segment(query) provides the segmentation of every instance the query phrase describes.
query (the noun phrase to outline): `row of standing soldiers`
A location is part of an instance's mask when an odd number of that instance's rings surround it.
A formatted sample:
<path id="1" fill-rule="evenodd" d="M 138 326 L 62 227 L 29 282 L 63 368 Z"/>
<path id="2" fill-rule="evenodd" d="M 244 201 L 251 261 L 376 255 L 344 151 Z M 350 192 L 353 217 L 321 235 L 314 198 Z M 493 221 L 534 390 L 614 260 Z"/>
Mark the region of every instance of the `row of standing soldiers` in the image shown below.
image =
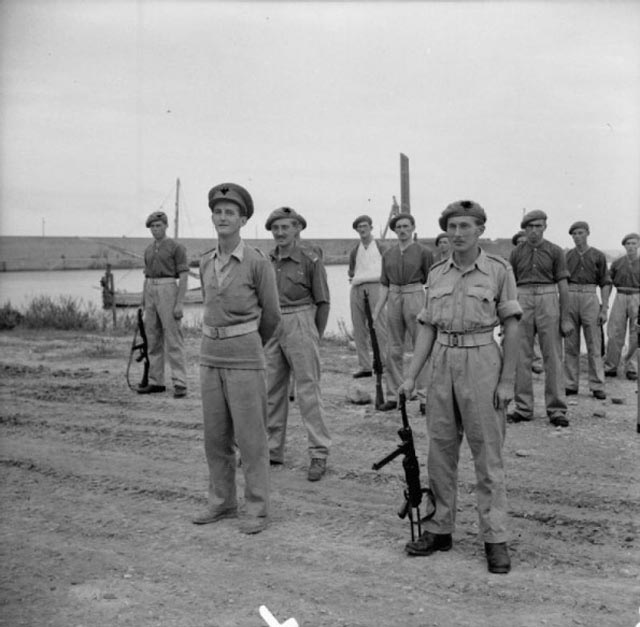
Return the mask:
<path id="1" fill-rule="evenodd" d="M 561 249 L 543 239 L 547 215 L 532 211 L 522 220 L 526 241 L 515 248 L 510 262 L 484 252 L 478 243 L 487 222 L 484 210 L 474 201 L 460 201 L 449 205 L 441 215 L 437 257 L 414 240 L 415 220 L 411 214 L 397 214 L 390 223 L 399 242 L 383 252 L 371 235 L 372 219 L 362 215 L 352 224 L 362 240 L 350 254 L 351 301 L 355 339 L 360 365 L 356 378 L 371 375 L 361 295 L 367 289 L 378 335 L 384 347 L 387 399 L 382 410 L 395 409 L 399 392 L 417 396 L 430 433 L 428 465 L 430 487 L 435 495 L 436 513 L 419 539 L 406 545 L 409 555 L 426 555 L 451 548 L 455 514 L 458 450 L 465 431 L 476 463 L 480 525 L 490 572 L 509 572 L 506 526 L 506 493 L 502 455 L 507 405 L 516 397 L 515 421 L 532 419 L 531 362 L 534 335 L 539 337 L 547 374 L 549 419 L 558 426 L 568 426 L 562 370 L 553 360 L 559 358 L 560 335 L 571 336 L 569 312 L 571 273 Z M 267 526 L 269 511 L 269 466 L 283 465 L 289 398 L 289 378 L 294 373 L 301 416 L 308 435 L 309 481 L 323 478 L 331 442 L 325 423 L 320 386 L 319 342 L 327 323 L 330 299 L 321 252 L 299 240 L 307 220 L 287 206 L 271 212 L 265 226 L 274 236 L 275 247 L 267 256 L 244 243 L 239 232 L 254 213 L 250 192 L 231 182 L 212 187 L 208 199 L 218 245 L 203 256 L 199 265 L 204 308 L 200 366 L 205 448 L 209 470 L 208 509 L 192 521 L 200 525 L 238 516 L 235 478 L 238 450 L 245 479 L 246 513 L 239 528 L 245 533 L 258 533 Z M 166 237 L 167 215 L 157 211 L 146 220 L 155 240 L 145 253 L 144 305 L 150 356 L 149 384 L 137 391 L 143 394 L 165 391 L 162 347 L 166 344 L 176 398 L 186 395 L 184 351 L 179 324 L 186 285 L 186 250 Z M 414 346 L 411 367 L 404 373 L 403 358 L 407 332 Z M 610 278 L 591 280 L 608 302 Z M 494 341 L 494 328 L 502 325 L 502 349 Z M 591 267 L 582 247 L 577 268 Z M 629 258 L 639 295 L 637 251 L 635 264 Z M 625 248 L 633 240 L 637 250 L 638 235 L 625 237 Z M 561 385 L 548 381 L 553 367 Z M 581 297 L 596 291 L 574 290 Z M 577 319 L 587 328 L 581 310 Z M 613 282 L 622 296 L 612 267 Z"/>

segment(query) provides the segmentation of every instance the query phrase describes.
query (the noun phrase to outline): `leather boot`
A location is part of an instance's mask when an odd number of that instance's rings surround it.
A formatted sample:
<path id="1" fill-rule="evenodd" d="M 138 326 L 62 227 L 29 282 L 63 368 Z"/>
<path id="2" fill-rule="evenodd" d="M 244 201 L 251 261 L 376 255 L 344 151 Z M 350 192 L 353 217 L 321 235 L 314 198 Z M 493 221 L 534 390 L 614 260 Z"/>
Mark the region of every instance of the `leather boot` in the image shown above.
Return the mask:
<path id="1" fill-rule="evenodd" d="M 506 574 L 510 572 L 511 566 L 510 559 L 506 542 L 500 543 L 485 543 L 485 550 L 489 572 L 497 574 Z"/>

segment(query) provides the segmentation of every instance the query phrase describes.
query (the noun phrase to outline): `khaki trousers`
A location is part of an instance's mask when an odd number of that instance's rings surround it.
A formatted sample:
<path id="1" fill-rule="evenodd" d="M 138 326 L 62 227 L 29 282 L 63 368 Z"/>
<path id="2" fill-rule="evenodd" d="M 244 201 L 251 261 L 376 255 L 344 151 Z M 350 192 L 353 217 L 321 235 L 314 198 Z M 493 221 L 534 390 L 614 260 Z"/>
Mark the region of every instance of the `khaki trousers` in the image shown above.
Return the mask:
<path id="1" fill-rule="evenodd" d="M 579 387 L 580 347 L 581 327 L 585 337 L 588 359 L 588 370 L 589 390 L 594 391 L 603 391 L 605 387 L 603 360 L 601 354 L 601 334 L 598 319 L 600 308 L 600 304 L 596 293 L 569 291 L 569 315 L 575 331 L 564 339 L 564 371 L 566 388 L 577 391 Z"/>
<path id="2" fill-rule="evenodd" d="M 174 386 L 186 387 L 186 360 L 184 348 L 184 341 L 180 320 L 176 320 L 173 314 L 178 288 L 176 282 L 170 283 L 153 284 L 147 279 L 144 299 L 145 303 L 144 320 L 148 343 L 149 371 L 149 385 L 165 385 L 165 353 L 171 369 L 171 379 Z"/>
<path id="3" fill-rule="evenodd" d="M 518 300 L 524 312 L 519 324 L 519 354 L 516 372 L 515 395 L 515 413 L 528 418 L 533 417 L 534 401 L 531 368 L 533 358 L 534 336 L 538 334 L 545 374 L 545 401 L 546 413 L 549 418 L 565 416 L 567 411 L 564 377 L 562 361 L 562 340 L 560 332 L 560 318 L 558 294 L 553 286 L 545 287 L 539 290 L 527 288 L 518 288 Z"/>
<path id="4" fill-rule="evenodd" d="M 201 366 L 200 372 L 204 429 L 204 443 L 209 472 L 209 509 L 213 512 L 237 509 L 236 480 L 236 443 L 241 456 L 245 485 L 244 495 L 247 515 L 255 517 L 267 516 L 269 512 L 269 457 L 265 425 L 266 411 L 266 386 L 264 370 L 251 370 L 229 369 Z"/>
<path id="5" fill-rule="evenodd" d="M 370 371 L 372 370 L 372 353 L 370 333 L 365 312 L 364 299 L 365 290 L 368 295 L 371 312 L 373 312 L 378 301 L 381 287 L 380 283 L 366 283 L 350 287 L 350 308 L 354 339 L 358 361 L 360 369 Z M 384 307 L 374 325 L 383 367 L 383 377 L 385 384 L 387 398 L 396 396 L 396 390 L 392 389 L 387 369 L 387 346 L 388 342 L 387 321 L 387 315 Z"/>
<path id="6" fill-rule="evenodd" d="M 428 467 L 429 485 L 435 496 L 435 513 L 433 518 L 425 523 L 425 528 L 432 533 L 445 534 L 454 532 L 457 503 L 457 478 L 460 446 L 465 433 L 473 457 L 477 482 L 476 493 L 480 536 L 484 542 L 507 542 L 507 503 L 504 464 L 502 453 L 505 436 L 505 412 L 494 409 L 493 396 L 498 382 L 502 359 L 499 347 L 494 343 L 479 347 L 461 348 L 447 347 L 435 342 L 427 368 L 427 381 L 429 389 L 426 405 L 427 426 L 429 438 Z"/>
<path id="7" fill-rule="evenodd" d="M 607 347 L 605 363 L 604 367 L 606 371 L 616 371 L 620 362 L 621 355 L 625 344 L 625 337 L 627 333 L 627 326 L 629 333 L 629 347 L 623 359 L 623 365 L 625 373 L 637 373 L 637 364 L 634 358 L 637 350 L 637 332 L 635 325 L 638 315 L 638 308 L 640 304 L 640 294 L 622 294 L 617 292 L 610 313 L 607 328 Z"/>
<path id="8" fill-rule="evenodd" d="M 421 288 L 418 292 L 403 293 L 389 290 L 387 299 L 388 349 L 387 369 L 390 388 L 389 397 L 392 401 L 396 396 L 398 389 L 404 380 L 404 352 L 407 333 L 410 337 L 414 346 L 417 335 L 417 315 L 425 305 L 425 292 Z M 421 403 L 425 403 L 426 393 L 426 364 L 416 379 L 416 386 L 418 398 Z"/>
<path id="9" fill-rule="evenodd" d="M 288 393 L 290 372 L 293 371 L 295 377 L 296 395 L 303 423 L 308 434 L 308 451 L 310 458 L 327 458 L 331 442 L 330 436 L 325 424 L 320 385 L 320 376 L 319 336 L 315 323 L 315 307 L 291 313 L 283 313 L 281 324 L 273 337 L 269 339 L 265 347 L 265 355 L 267 362 L 267 426 L 270 460 L 281 464 L 284 460 L 284 454 L 289 405 Z"/>

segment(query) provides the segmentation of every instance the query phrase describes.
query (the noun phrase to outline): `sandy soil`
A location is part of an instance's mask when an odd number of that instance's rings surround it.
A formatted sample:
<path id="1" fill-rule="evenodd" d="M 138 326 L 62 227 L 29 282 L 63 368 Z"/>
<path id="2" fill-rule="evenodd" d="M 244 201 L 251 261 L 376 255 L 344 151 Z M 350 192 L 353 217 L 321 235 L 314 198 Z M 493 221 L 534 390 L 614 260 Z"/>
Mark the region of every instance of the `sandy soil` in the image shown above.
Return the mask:
<path id="1" fill-rule="evenodd" d="M 175 400 L 169 395 L 142 397 L 128 390 L 123 375 L 131 338 L 89 334 L 15 331 L 0 333 L 1 413 L 2 579 L 0 625 L 12 626 L 131 626 L 258 627 L 265 624 L 257 610 L 264 603 L 280 621 L 294 616 L 302 627 L 439 626 L 634 626 L 640 619 L 639 491 L 640 435 L 636 435 L 636 385 L 623 379 L 608 380 L 609 400 L 596 402 L 584 389 L 570 407 L 571 428 L 555 429 L 545 419 L 540 403 L 534 423 L 508 426 L 506 450 L 511 519 L 513 572 L 506 576 L 489 575 L 477 533 L 473 468 L 466 443 L 463 447 L 459 480 L 459 519 L 453 551 L 426 558 L 409 558 L 402 553 L 410 528 L 396 516 L 404 481 L 399 458 L 377 473 L 370 466 L 397 445 L 400 416 L 350 404 L 344 396 L 356 364 L 355 353 L 334 342 L 323 345 L 323 382 L 327 419 L 334 441 L 328 475 L 316 485 L 306 481 L 306 440 L 295 405 L 292 411 L 286 465 L 272 474 L 273 522 L 265 532 L 251 538 L 238 533 L 236 519 L 197 528 L 189 519 L 204 506 L 207 474 L 203 450 L 197 371 L 198 338 L 189 338 L 190 389 L 187 399 Z M 424 478 L 427 441 L 424 419 L 417 415 L 417 402 L 408 406 Z M 535 376 L 536 397 L 542 399 L 542 377 Z M 621 397 L 625 404 L 611 404 L 611 396 Z"/>

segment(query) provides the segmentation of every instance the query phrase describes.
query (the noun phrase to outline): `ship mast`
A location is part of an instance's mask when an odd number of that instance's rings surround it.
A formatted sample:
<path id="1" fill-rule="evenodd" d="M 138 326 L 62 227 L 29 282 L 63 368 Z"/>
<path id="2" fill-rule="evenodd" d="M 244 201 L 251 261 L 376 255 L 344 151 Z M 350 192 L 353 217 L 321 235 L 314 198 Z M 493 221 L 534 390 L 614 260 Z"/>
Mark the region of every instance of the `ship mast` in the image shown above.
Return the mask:
<path id="1" fill-rule="evenodd" d="M 174 227 L 174 239 L 178 239 L 179 229 L 179 203 L 180 183 L 180 179 L 177 177 L 176 184 L 175 210 Z"/>

